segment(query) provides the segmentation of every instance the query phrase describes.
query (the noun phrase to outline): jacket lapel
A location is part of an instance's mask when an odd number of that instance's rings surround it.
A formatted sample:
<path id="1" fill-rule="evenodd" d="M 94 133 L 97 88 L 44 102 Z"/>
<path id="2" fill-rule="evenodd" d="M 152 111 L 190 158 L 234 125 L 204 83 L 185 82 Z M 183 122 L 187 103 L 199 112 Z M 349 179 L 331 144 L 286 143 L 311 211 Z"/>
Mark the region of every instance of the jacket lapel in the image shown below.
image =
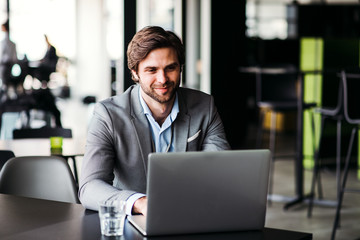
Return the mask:
<path id="1" fill-rule="evenodd" d="M 139 85 L 137 85 L 133 90 L 131 96 L 131 114 L 133 117 L 132 122 L 136 133 L 140 151 L 141 151 L 143 164 L 144 164 L 145 172 L 147 172 L 148 159 L 148 155 L 152 152 L 151 134 L 149 129 L 149 125 L 146 117 L 141 106 L 139 99 Z"/>
<path id="2" fill-rule="evenodd" d="M 174 144 L 174 151 L 177 152 L 185 152 L 187 147 L 187 141 L 189 133 L 190 125 L 190 117 L 187 113 L 187 108 L 186 104 L 182 95 L 181 88 L 179 88 L 177 92 L 178 94 L 179 108 L 179 112 L 177 117 L 174 123 L 174 140 L 173 138 Z"/>
<path id="3" fill-rule="evenodd" d="M 174 140 L 173 138 L 174 144 L 174 151 L 177 152 L 186 152 L 188 133 L 189 135 L 188 129 L 189 131 L 190 118 L 188 115 L 184 114 L 180 111 L 174 123 Z"/>
<path id="4" fill-rule="evenodd" d="M 133 119 L 133 123 L 137 137 L 140 151 L 141 151 L 142 156 L 142 160 L 144 164 L 145 171 L 147 171 L 148 155 L 152 152 L 152 148 L 150 132 L 148 127 L 148 123 L 146 118 L 144 114 L 144 117 L 137 118 Z"/>

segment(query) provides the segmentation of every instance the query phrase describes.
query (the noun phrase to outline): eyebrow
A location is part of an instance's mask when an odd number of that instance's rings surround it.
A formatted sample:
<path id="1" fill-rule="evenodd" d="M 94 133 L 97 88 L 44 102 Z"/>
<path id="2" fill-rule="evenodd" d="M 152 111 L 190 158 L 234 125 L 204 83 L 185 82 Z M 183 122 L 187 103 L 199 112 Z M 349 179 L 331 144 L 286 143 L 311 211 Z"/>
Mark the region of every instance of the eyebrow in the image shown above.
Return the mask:
<path id="1" fill-rule="evenodd" d="M 148 66 L 144 68 L 144 71 L 149 70 L 153 70 L 158 68 L 154 66 Z"/>
<path id="2" fill-rule="evenodd" d="M 178 62 L 174 62 L 172 63 L 171 63 L 165 66 L 165 69 L 171 67 L 181 66 L 180 65 Z M 143 69 L 146 70 L 151 70 L 158 69 L 158 67 L 154 66 L 147 66 Z"/>

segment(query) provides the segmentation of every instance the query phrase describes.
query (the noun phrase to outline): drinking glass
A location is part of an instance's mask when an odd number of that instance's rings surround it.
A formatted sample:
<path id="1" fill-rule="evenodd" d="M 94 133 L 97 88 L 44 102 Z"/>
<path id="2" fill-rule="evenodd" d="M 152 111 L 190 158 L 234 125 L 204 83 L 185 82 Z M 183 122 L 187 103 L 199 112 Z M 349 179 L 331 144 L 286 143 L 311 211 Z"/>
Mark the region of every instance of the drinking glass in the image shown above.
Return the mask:
<path id="1" fill-rule="evenodd" d="M 125 201 L 119 200 L 108 200 L 106 201 L 100 202 L 99 207 L 99 215 L 100 219 L 101 231 L 102 235 L 109 236 L 119 236 L 123 235 L 123 231 L 126 214 L 125 213 Z"/>

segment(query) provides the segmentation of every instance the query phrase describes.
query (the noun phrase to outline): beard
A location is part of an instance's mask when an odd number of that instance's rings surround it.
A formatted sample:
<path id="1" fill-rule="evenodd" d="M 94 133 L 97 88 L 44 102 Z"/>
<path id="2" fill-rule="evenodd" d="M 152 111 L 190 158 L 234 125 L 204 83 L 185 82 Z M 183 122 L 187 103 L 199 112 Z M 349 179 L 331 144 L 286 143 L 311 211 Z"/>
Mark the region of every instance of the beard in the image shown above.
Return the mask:
<path id="1" fill-rule="evenodd" d="M 140 85 L 144 93 L 154 100 L 160 103 L 167 103 L 171 101 L 174 97 L 176 92 L 179 87 L 180 83 L 180 81 L 174 82 L 166 82 L 165 84 L 161 85 L 153 85 L 148 88 L 141 84 L 141 80 L 140 82 Z M 159 88 L 157 87 L 164 87 L 168 88 L 168 92 L 165 94 L 158 94 L 155 89 L 155 88 Z"/>

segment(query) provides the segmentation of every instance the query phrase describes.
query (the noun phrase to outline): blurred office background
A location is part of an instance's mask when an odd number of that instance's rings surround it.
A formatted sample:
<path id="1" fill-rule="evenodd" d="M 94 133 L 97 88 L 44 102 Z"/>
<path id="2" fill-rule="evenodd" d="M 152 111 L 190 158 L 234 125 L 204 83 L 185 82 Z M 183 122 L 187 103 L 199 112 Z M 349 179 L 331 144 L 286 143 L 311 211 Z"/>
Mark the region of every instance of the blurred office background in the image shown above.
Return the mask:
<path id="1" fill-rule="evenodd" d="M 53 73 L 49 87 L 53 89 L 66 86 L 73 97 L 95 96 L 97 101 L 121 92 L 132 84 L 126 64 L 126 46 L 135 32 L 146 25 L 159 25 L 176 32 L 183 40 L 186 46 L 186 64 L 182 83 L 188 87 L 199 89 L 214 95 L 225 125 L 229 140 L 234 149 L 247 147 L 247 132 L 248 124 L 257 121 L 257 109 L 255 105 L 255 89 L 254 82 L 250 77 L 246 77 L 239 71 L 239 67 L 271 63 L 290 63 L 300 68 L 303 39 L 311 39 L 319 45 L 329 40 L 333 47 L 325 48 L 316 58 L 322 58 L 327 49 L 343 47 L 344 40 L 349 40 L 354 48 L 348 47 L 346 52 L 352 52 L 349 59 L 343 54 L 347 64 L 358 65 L 359 9 L 358 1 L 354 0 L 335 1 L 331 0 L 256 0 L 238 1 L 234 0 L 220 1 L 196 0 L 122 0 L 0 0 L 0 21 L 10 20 L 10 39 L 16 42 L 19 60 L 25 56 L 31 61 L 38 60 L 45 54 L 46 45 L 42 35 L 47 34 L 51 42 L 56 48 L 60 59 L 57 73 Z M 320 65 L 328 64 L 330 68 L 343 63 L 336 56 L 332 59 L 325 59 Z M 27 79 L 24 83 L 25 89 L 40 87 L 39 83 Z"/>
<path id="2" fill-rule="evenodd" d="M 167 29 L 175 31 L 183 40 L 186 47 L 186 62 L 182 78 L 182 85 L 211 93 L 215 98 L 215 102 L 222 117 L 229 142 L 234 149 L 254 148 L 258 124 L 259 110 L 256 104 L 255 76 L 241 71 L 241 67 L 248 67 L 275 64 L 289 64 L 303 71 L 315 71 L 305 77 L 305 98 L 319 104 L 332 104 L 334 100 L 330 93 L 339 85 L 322 84 L 321 71 L 328 69 L 335 71 L 344 67 L 359 67 L 360 51 L 360 5 L 358 0 L 153 0 L 0 0 L 0 23 L 10 20 L 10 39 L 16 43 L 18 59 L 27 58 L 30 62 L 40 60 L 46 52 L 45 33 L 56 48 L 59 59 L 56 71 L 50 76 L 49 87 L 57 97 L 57 103 L 62 114 L 63 126 L 72 128 L 75 136 L 85 137 L 87 122 L 91 115 L 91 103 L 122 92 L 132 84 L 126 61 L 126 46 L 136 31 L 147 25 L 159 25 Z M 329 239 L 335 208 L 319 213 L 316 207 L 313 219 L 308 219 L 305 212 L 284 212 L 281 205 L 274 204 L 268 211 L 269 226 L 317 233 L 315 239 Z M 293 161 L 279 162 L 275 173 L 274 192 L 286 195 L 294 193 L 294 184 Z M 283 136 L 280 152 L 292 150 L 295 140 L 296 124 L 292 115 L 284 115 L 277 129 Z M 41 83 L 28 76 L 24 80 L 24 90 L 41 89 Z M 342 219 L 344 226 L 353 226 L 352 222 L 358 222 L 358 208 L 352 208 L 353 217 Z M 352 230 L 341 234 L 339 239 L 354 239 L 358 232 L 356 225 Z M 328 192 L 335 188 L 333 170 L 326 183 Z M 309 190 L 311 171 L 305 173 L 305 193 Z M 335 124 L 327 135 L 330 139 L 328 143 L 335 140 Z M 350 198 L 349 206 L 356 205 L 356 198 Z M 305 146 L 304 155 L 312 157 L 313 151 L 308 153 Z M 334 151 L 335 147 L 328 147 L 328 151 Z M 0 38 L 5 37 L 1 31 Z"/>

